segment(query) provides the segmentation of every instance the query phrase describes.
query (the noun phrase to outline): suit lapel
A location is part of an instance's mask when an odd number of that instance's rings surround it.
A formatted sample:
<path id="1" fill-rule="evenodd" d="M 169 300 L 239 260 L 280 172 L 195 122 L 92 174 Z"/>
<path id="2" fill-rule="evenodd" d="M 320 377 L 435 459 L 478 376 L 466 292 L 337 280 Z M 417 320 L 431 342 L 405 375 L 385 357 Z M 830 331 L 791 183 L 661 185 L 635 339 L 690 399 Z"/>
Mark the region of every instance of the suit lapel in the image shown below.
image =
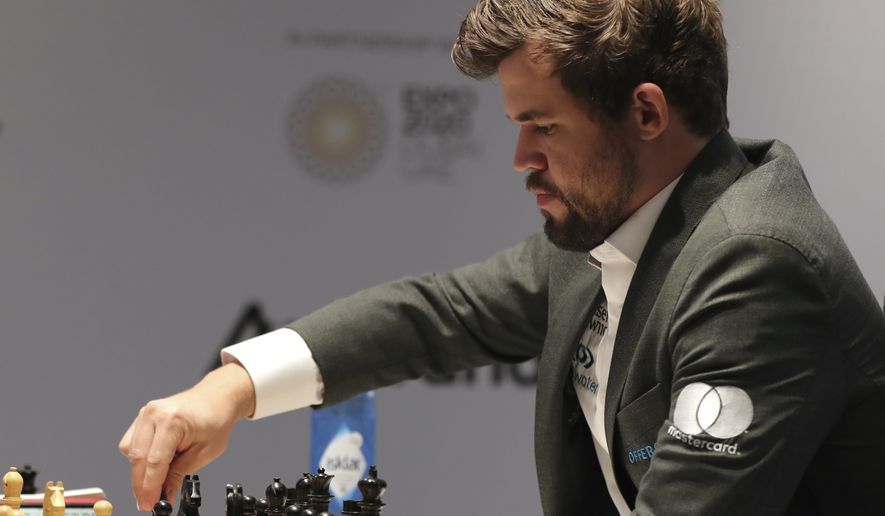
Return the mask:
<path id="1" fill-rule="evenodd" d="M 570 364 L 576 350 L 577 343 L 587 323 L 591 309 L 598 302 L 601 291 L 600 275 L 586 262 L 586 258 L 582 258 L 572 265 L 563 269 L 560 273 L 569 275 L 562 280 L 564 285 L 557 298 L 548 327 L 549 331 L 539 365 L 539 377 L 551 379 L 544 382 L 545 392 L 538 394 L 546 394 L 554 398 L 560 399 L 570 376 Z"/>
<path id="2" fill-rule="evenodd" d="M 626 379 L 635 348 L 662 285 L 673 263 L 704 214 L 716 199 L 737 179 L 747 163 L 746 158 L 726 130 L 713 138 L 689 166 L 663 209 L 644 249 L 629 287 L 619 324 L 613 352 L 605 404 L 605 416 L 606 438 L 610 448 L 614 442 L 614 425 Z"/>
<path id="3" fill-rule="evenodd" d="M 587 453 L 593 454 L 592 445 L 587 447 L 578 430 L 586 428 L 577 405 L 576 395 L 566 395 L 570 382 L 570 368 L 577 342 L 587 322 L 591 309 L 598 300 L 601 290 L 599 272 L 586 263 L 586 256 L 578 253 L 567 253 L 564 262 L 552 268 L 556 277 L 551 277 L 550 316 L 547 335 L 539 364 L 536 398 L 535 437 L 535 450 L 538 479 L 545 511 L 554 514 L 565 513 L 570 503 L 579 503 L 587 493 L 588 486 L 583 482 L 587 477 Z"/>

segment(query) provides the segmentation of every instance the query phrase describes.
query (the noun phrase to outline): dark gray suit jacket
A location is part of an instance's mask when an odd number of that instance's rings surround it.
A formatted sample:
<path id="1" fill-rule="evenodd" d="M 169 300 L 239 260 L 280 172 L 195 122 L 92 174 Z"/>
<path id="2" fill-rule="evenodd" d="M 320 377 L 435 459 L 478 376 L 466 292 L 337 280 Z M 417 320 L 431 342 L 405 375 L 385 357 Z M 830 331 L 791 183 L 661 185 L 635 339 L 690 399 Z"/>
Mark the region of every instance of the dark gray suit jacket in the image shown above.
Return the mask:
<path id="1" fill-rule="evenodd" d="M 797 159 L 788 147 L 776 141 L 735 143 L 727 132 L 715 137 L 689 167 L 664 208 L 638 264 L 624 306 L 615 343 L 606 402 L 606 436 L 621 491 L 637 514 L 883 514 L 885 448 L 880 442 L 885 436 L 885 317 L 834 226 L 813 197 Z M 546 515 L 615 514 L 596 461 L 591 438 L 570 383 L 571 357 L 601 290 L 599 272 L 587 264 L 586 255 L 555 250 L 541 234 L 486 261 L 446 273 L 407 279 L 366 290 L 337 302 L 289 325 L 305 338 L 325 380 L 325 404 L 336 403 L 359 392 L 432 373 L 445 373 L 498 361 L 519 361 L 540 355 L 536 405 L 535 452 L 542 504 Z M 698 385 L 745 394 L 740 410 L 727 395 L 680 403 L 697 418 L 700 432 L 685 432 L 673 420 L 678 398 L 685 386 Z M 710 422 L 748 413 L 746 399 L 751 403 L 747 428 L 735 437 L 717 438 Z"/>

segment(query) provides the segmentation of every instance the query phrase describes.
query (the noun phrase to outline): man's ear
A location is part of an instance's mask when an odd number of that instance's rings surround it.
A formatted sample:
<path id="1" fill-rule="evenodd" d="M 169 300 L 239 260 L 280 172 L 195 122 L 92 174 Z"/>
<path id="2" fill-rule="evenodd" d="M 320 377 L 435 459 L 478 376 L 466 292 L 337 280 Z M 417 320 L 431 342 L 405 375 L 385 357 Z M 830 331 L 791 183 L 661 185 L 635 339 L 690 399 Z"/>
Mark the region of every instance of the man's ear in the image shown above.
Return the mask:
<path id="1" fill-rule="evenodd" d="M 630 117 L 640 139 L 644 141 L 651 141 L 658 137 L 668 128 L 670 121 L 669 105 L 665 96 L 660 87 L 653 83 L 641 83 L 634 89 L 631 98 Z"/>

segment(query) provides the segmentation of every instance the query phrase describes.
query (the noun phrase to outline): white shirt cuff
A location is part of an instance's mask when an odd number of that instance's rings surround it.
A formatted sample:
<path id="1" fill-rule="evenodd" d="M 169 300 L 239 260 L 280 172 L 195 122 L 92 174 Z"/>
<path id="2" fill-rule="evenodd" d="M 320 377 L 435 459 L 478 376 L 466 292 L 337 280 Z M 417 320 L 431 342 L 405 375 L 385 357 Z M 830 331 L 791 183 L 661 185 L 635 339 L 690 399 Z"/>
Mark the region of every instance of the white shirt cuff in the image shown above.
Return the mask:
<path id="1" fill-rule="evenodd" d="M 222 364 L 237 362 L 244 367 L 250 376 L 255 390 L 256 400 L 255 411 L 250 419 L 257 419 L 321 403 L 324 389 L 321 375 L 309 349 L 301 336 L 292 329 L 282 328 L 222 349 L 221 354 Z"/>

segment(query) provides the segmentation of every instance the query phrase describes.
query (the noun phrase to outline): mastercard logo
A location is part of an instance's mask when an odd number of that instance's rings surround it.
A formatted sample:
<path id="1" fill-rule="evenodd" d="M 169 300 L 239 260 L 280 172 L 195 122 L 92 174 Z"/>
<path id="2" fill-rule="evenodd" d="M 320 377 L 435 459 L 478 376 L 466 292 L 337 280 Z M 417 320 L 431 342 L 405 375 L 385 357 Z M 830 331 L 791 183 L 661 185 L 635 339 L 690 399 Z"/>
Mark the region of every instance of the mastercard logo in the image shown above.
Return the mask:
<path id="1" fill-rule="evenodd" d="M 738 436 L 748 428 L 753 419 L 754 409 L 751 399 L 744 390 L 731 386 L 712 386 L 700 382 L 690 384 L 681 391 L 677 399 L 672 422 L 680 431 L 690 435 L 701 435 L 705 434 L 718 439 L 728 439 Z"/>

